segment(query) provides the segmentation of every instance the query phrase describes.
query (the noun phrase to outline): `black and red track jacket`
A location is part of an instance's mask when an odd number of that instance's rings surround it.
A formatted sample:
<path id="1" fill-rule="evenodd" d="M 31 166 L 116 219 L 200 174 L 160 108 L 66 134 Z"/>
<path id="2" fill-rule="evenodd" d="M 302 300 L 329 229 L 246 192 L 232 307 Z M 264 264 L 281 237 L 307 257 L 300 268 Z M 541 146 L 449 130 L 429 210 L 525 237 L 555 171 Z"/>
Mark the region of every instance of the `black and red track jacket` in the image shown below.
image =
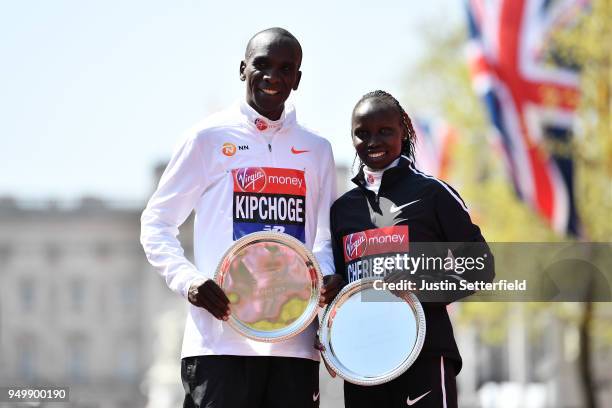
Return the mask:
<path id="1" fill-rule="evenodd" d="M 410 160 L 402 155 L 397 166 L 384 171 L 378 195 L 366 188 L 363 169 L 352 180 L 357 186 L 336 200 L 331 209 L 331 222 L 332 244 L 336 271 L 348 282 L 373 275 L 373 258 L 384 256 L 392 257 L 399 253 L 408 253 L 412 256 L 419 256 L 413 251 L 426 252 L 429 256 L 434 248 L 444 257 L 449 249 L 453 257 L 484 255 L 485 269 L 465 271 L 461 274 L 446 270 L 435 270 L 419 271 L 417 275 L 435 282 L 443 279 L 492 282 L 494 275 L 493 258 L 478 226 L 472 223 L 465 204 L 456 191 L 444 182 L 416 170 Z M 453 330 L 446 308 L 447 304 L 473 292 L 416 292 L 417 296 L 421 299 L 426 319 L 426 336 L 421 353 L 444 356 L 455 361 L 458 373 L 463 363 L 454 338 Z"/>

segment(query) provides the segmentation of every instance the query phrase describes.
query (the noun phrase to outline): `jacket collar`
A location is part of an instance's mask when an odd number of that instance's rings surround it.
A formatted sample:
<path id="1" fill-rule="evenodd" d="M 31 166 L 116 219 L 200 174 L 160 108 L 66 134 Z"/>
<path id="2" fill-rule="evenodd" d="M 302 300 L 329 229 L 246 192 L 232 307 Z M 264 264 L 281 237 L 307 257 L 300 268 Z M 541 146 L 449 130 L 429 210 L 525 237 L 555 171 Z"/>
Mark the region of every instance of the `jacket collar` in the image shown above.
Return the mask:
<path id="1" fill-rule="evenodd" d="M 273 121 L 260 114 L 243 100 L 240 104 L 240 111 L 244 121 L 249 129 L 255 132 L 265 134 L 273 134 L 279 131 L 283 131 L 289 129 L 295 125 L 296 119 L 295 109 L 290 103 L 285 103 L 285 108 L 278 120 Z"/>
<path id="2" fill-rule="evenodd" d="M 402 155 L 397 165 L 384 171 L 381 183 L 381 190 L 384 184 L 391 182 L 395 182 L 404 174 L 406 170 L 411 170 L 414 165 L 411 160 L 407 157 Z M 366 182 L 362 164 L 356 176 L 352 178 L 352 182 L 358 186 L 365 189 L 366 187 Z"/>

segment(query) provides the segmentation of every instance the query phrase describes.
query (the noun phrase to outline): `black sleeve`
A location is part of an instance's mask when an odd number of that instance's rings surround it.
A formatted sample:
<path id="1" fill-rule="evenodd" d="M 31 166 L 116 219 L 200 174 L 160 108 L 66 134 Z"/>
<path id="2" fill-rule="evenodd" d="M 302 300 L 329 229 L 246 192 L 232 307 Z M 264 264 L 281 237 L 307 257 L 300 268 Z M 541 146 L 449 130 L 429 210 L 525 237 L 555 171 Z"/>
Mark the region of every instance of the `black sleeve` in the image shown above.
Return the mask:
<path id="1" fill-rule="evenodd" d="M 336 274 L 340 274 L 343 278 L 345 282 L 348 282 L 348 276 L 346 276 L 346 269 L 344 261 L 343 251 L 342 246 L 342 237 L 338 231 L 337 222 L 337 214 L 338 212 L 336 203 L 330 208 L 330 224 L 332 245 L 332 249 L 334 261 L 335 271 Z"/>
<path id="2" fill-rule="evenodd" d="M 457 283 L 462 280 L 473 282 L 477 281 L 492 282 L 494 277 L 494 259 L 489 247 L 481 233 L 480 228 L 472 222 L 464 202 L 456 191 L 451 187 L 444 183 L 436 194 L 435 199 L 435 212 L 442 234 L 441 240 L 446 243 L 437 245 L 442 249 L 440 256 L 453 258 L 453 262 L 457 265 L 454 269 L 441 271 L 439 273 L 427 276 L 429 280 L 437 281 L 446 280 Z M 424 293 L 421 295 L 430 301 L 447 304 L 470 295 L 475 292 L 464 290 Z M 472 267 L 467 269 L 466 261 Z"/>
<path id="3" fill-rule="evenodd" d="M 472 222 L 464 202 L 456 191 L 451 187 L 443 183 L 444 188 L 440 188 L 435 197 L 435 212 L 443 234 L 444 241 L 451 242 L 486 242 L 481 233 L 480 228 Z"/>

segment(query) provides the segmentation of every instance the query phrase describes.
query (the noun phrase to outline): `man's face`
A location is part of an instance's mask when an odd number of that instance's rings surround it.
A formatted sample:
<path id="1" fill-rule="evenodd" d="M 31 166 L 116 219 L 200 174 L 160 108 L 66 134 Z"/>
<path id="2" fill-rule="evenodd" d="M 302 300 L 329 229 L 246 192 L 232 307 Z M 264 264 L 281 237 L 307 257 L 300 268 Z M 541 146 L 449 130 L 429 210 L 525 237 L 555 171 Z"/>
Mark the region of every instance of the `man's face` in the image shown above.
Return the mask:
<path id="1" fill-rule="evenodd" d="M 247 57 L 240 64 L 240 79 L 246 82 L 246 102 L 259 113 L 271 120 L 278 120 L 283 111 L 285 102 L 289 96 L 290 92 L 297 89 L 301 76 L 300 66 L 301 60 L 301 52 L 296 43 L 290 38 L 275 33 L 264 33 L 253 39 L 247 52 Z"/>

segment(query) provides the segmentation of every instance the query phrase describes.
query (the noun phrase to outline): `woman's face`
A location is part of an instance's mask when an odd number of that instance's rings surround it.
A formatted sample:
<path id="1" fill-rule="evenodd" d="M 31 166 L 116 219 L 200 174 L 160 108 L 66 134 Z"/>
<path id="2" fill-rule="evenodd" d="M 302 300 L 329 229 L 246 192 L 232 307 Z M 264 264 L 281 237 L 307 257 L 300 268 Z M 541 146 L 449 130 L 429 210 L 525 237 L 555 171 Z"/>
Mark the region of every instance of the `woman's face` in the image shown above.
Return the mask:
<path id="1" fill-rule="evenodd" d="M 352 137 L 354 146 L 359 157 L 366 166 L 373 169 L 382 169 L 386 167 L 401 155 L 404 133 L 400 113 L 391 105 L 377 98 L 368 98 L 355 107 L 352 117 Z"/>

